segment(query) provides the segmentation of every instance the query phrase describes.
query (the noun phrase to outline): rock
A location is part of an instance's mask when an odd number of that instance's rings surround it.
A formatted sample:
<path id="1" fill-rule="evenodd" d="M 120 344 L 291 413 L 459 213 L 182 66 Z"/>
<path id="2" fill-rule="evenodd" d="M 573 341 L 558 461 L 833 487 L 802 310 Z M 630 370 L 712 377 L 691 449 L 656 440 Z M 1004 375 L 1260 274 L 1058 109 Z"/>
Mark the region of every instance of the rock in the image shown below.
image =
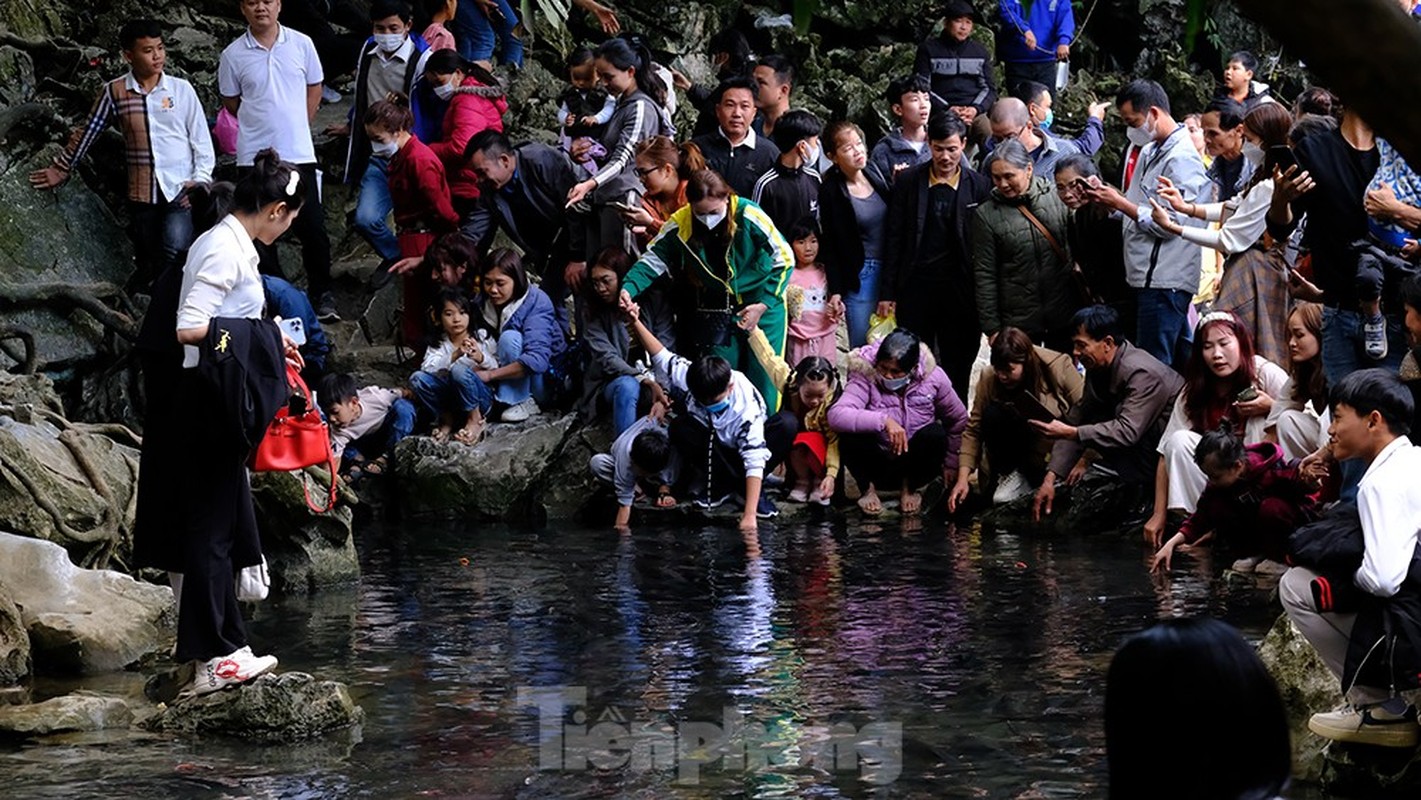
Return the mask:
<path id="1" fill-rule="evenodd" d="M 1295 777 L 1302 781 L 1322 784 L 1332 791 L 1348 796 L 1376 796 L 1380 791 L 1397 792 L 1396 796 L 1416 796 L 1421 787 L 1421 752 L 1396 752 L 1383 749 L 1331 743 L 1307 730 L 1307 720 L 1314 713 L 1340 707 L 1344 701 L 1336 676 L 1324 665 L 1314 649 L 1284 613 L 1259 645 L 1259 656 L 1275 679 L 1289 717 L 1294 753 Z M 1421 699 L 1421 693 L 1415 692 L 1409 694 L 1413 703 Z"/>
<path id="2" fill-rule="evenodd" d="M 582 519 L 590 501 L 603 487 L 591 474 L 587 464 L 593 454 L 609 452 L 614 437 L 610 427 L 606 424 L 576 429 L 569 435 L 561 451 L 551 464 L 536 491 L 532 516 L 540 522 L 550 519 Z"/>
<path id="3" fill-rule="evenodd" d="M 31 99 L 36 87 L 35 65 L 32 57 L 26 52 L 7 45 L 0 48 L 0 106 L 15 106 Z"/>
<path id="4" fill-rule="evenodd" d="M 48 165 L 50 157 L 37 155 L 9 165 L 0 178 L 0 296 L 8 288 L 37 284 L 88 285 L 103 282 L 122 286 L 133 270 L 131 245 L 114 213 L 80 180 L 71 180 L 53 191 L 35 191 L 28 183 L 27 174 Z M 87 313 L 54 301 L 6 310 L 6 322 L 33 330 L 42 369 L 56 369 L 93 359 L 105 347 L 106 329 Z"/>
<path id="5" fill-rule="evenodd" d="M 324 506 L 330 473 L 322 469 L 312 469 L 313 476 L 303 472 L 275 472 L 253 473 L 252 488 L 264 553 L 267 558 L 274 591 L 285 593 L 307 593 L 331 586 L 356 582 L 361 574 L 352 536 L 352 511 L 348 503 L 354 498 L 345 492 L 333 511 L 322 514 L 315 513 L 306 505 L 303 484 L 308 485 L 314 502 Z"/>
<path id="6" fill-rule="evenodd" d="M 36 704 L 0 706 L 0 733 L 25 736 L 38 736 L 61 732 L 90 731 L 129 727 L 135 717 L 127 702 L 121 698 L 80 691 L 70 695 L 58 697 Z"/>
<path id="7" fill-rule="evenodd" d="M 397 446 L 394 459 L 396 480 L 403 508 L 410 513 L 448 516 L 471 516 L 489 519 L 525 518 L 530 492 L 550 469 L 576 419 L 575 415 L 556 416 L 545 413 L 518 424 L 491 424 L 485 439 L 475 447 L 452 442 L 439 443 L 425 436 L 409 437 Z"/>
<path id="8" fill-rule="evenodd" d="M 18 35 L 29 38 L 46 37 L 66 33 L 65 16 L 68 12 L 64 4 L 55 0 L 6 0 L 0 7 L 0 26 Z"/>
<path id="9" fill-rule="evenodd" d="M 134 518 L 138 467 L 138 450 L 70 423 L 32 402 L 34 412 L 12 405 L 13 413 L 0 408 L 0 528 L 63 545 L 83 564 L 105 565 L 112 556 L 126 564 Z"/>
<path id="10" fill-rule="evenodd" d="M 0 580 L 18 607 L 29 635 L 36 669 L 58 672 L 94 673 L 120 669 L 171 644 L 175 606 L 171 589 L 141 582 L 113 571 L 76 568 L 63 549 L 56 544 L 0 532 Z"/>
<path id="11" fill-rule="evenodd" d="M 20 611 L 6 591 L 4 585 L 0 582 L 0 687 L 9 686 L 16 683 L 31 672 L 31 655 L 29 638 Z"/>
<path id="12" fill-rule="evenodd" d="M 237 688 L 181 701 L 166 707 L 143 724 L 151 729 L 173 733 L 225 735 L 265 743 L 295 742 L 358 724 L 363 721 L 363 710 L 352 700 L 346 686 L 340 682 L 319 680 L 304 672 L 263 675 L 253 682 Z"/>

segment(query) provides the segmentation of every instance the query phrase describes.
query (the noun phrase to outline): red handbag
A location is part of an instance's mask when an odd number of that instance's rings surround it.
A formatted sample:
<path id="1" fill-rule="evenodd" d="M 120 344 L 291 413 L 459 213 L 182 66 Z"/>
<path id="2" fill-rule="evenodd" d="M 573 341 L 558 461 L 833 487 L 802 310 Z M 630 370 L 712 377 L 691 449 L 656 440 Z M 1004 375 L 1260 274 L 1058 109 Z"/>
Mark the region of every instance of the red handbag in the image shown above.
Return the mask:
<path id="1" fill-rule="evenodd" d="M 293 391 L 292 398 L 301 397 L 305 402 L 305 411 L 298 415 L 292 415 L 290 402 L 281 406 L 251 457 L 249 466 L 256 471 L 289 472 L 317 465 L 326 465 L 332 474 L 326 508 L 319 508 L 312 502 L 308 484 L 303 480 L 307 505 L 313 512 L 324 513 L 332 510 L 337 499 L 336 470 L 328 425 L 316 408 L 312 394 L 294 365 L 287 361 L 287 382 Z"/>

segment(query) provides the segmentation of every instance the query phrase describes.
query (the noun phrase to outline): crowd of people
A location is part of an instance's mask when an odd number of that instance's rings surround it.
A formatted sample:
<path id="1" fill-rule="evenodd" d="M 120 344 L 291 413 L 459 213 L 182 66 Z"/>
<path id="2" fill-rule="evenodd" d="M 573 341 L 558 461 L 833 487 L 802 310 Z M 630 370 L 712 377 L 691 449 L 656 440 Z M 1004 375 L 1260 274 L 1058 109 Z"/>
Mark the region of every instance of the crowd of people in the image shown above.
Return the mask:
<path id="1" fill-rule="evenodd" d="M 379 259 L 371 289 L 401 277 L 401 341 L 423 351 L 405 386 L 383 388 L 326 368 L 320 323 L 337 319 L 312 126 L 333 49 L 280 22 L 281 0 L 240 0 L 249 29 L 223 52 L 216 87 L 235 126 L 236 185 L 213 185 L 214 137 L 191 84 L 165 72 L 162 31 L 155 21 L 132 21 L 119 34 L 129 73 L 106 84 L 83 131 L 32 183 L 56 187 L 111 121 L 124 131 L 140 283 L 153 293 L 142 345 L 151 398 L 186 398 L 150 412 L 192 416 L 181 437 L 150 436 L 143 460 L 146 487 L 165 474 L 181 487 L 179 508 L 141 492 L 137 561 L 184 576 L 178 656 L 199 662 L 197 692 L 239 683 L 275 665 L 247 648 L 230 575 L 259 556 L 243 457 L 253 438 L 250 409 L 285 391 L 261 380 L 268 362 L 297 361 L 330 425 L 341 471 L 359 480 L 386 472 L 397 441 L 416 432 L 476 448 L 492 422 L 516 423 L 555 407 L 610 421 L 617 440 L 588 466 L 617 496 L 616 526 L 629 526 L 639 497 L 654 506 L 739 504 L 742 530 L 778 513 L 775 501 L 834 505 L 852 480 L 862 514 L 922 512 L 924 486 L 941 478 L 950 512 L 970 503 L 974 485 L 989 502 L 1027 501 L 1038 518 L 1053 513 L 1059 489 L 1099 475 L 1139 497 L 1156 570 L 1207 538 L 1236 553 L 1235 571 L 1279 573 L 1299 529 L 1352 524 L 1358 547 L 1295 566 L 1281 581 L 1284 606 L 1354 692 L 1355 708 L 1313 720 L 1319 734 L 1367 742 L 1416 742 L 1415 711 L 1399 703 L 1358 637 L 1421 592 L 1409 575 L 1421 516 L 1412 433 L 1421 374 L 1408 344 L 1421 342 L 1416 232 L 1421 226 L 1421 176 L 1347 104 L 1318 87 L 1286 106 L 1256 80 L 1260 63 L 1247 52 L 1228 57 L 1218 98 L 1191 118 L 1151 79 L 1129 81 L 1112 100 L 1130 141 L 1113 182 L 1095 165 L 1110 101 L 1093 104 L 1078 138 L 1057 135 L 1053 104 L 1075 35 L 1070 3 L 1003 4 L 999 48 L 1008 84 L 999 93 L 992 58 L 971 35 L 980 21 L 970 2 L 948 0 L 940 31 L 921 44 L 913 72 L 889 80 L 882 102 L 897 125 L 874 144 L 858 125 L 796 108 L 796 66 L 782 55 L 752 57 L 744 35 L 729 29 L 711 40 L 719 84 L 702 88 L 654 61 L 642 37 L 626 32 L 568 56 L 556 145 L 512 141 L 502 128 L 509 101 L 488 60 L 496 42 L 508 64 L 523 58 L 508 3 L 428 4 L 419 13 L 400 0 L 373 1 L 367 39 L 351 53 L 353 82 L 345 178 L 357 190 L 352 219 Z M 306 291 L 274 279 L 276 238 L 300 238 Z M 1328 577 L 1354 555 L 1355 589 L 1334 605 Z M 172 464 L 225 453 L 222 471 L 200 481 Z M 677 136 L 677 92 L 700 113 L 692 137 Z M 193 411 L 236 391 L 230 419 Z M 269 318 L 302 319 L 305 338 Z M 985 336 L 990 362 L 971 385 Z"/>

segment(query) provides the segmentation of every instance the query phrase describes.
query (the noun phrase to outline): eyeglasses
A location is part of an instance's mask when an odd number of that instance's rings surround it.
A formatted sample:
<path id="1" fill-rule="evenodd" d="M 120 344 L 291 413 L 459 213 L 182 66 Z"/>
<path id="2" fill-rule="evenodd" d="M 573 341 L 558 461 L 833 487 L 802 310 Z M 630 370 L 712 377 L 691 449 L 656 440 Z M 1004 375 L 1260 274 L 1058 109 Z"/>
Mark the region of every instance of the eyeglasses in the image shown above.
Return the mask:
<path id="1" fill-rule="evenodd" d="M 640 179 L 644 179 L 648 175 L 662 168 L 658 165 L 657 167 L 643 168 L 634 168 L 633 171 L 636 176 Z"/>

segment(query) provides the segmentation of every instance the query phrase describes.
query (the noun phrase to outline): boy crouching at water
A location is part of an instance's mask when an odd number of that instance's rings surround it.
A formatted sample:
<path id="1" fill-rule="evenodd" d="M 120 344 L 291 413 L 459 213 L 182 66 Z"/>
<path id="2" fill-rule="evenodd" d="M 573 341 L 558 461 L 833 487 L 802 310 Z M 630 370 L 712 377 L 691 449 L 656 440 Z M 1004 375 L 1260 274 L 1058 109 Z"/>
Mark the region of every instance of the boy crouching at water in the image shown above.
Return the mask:
<path id="1" fill-rule="evenodd" d="M 416 411 L 407 389 L 386 389 L 376 386 L 359 387 L 354 377 L 346 373 L 333 373 L 325 376 L 320 382 L 317 394 L 331 429 L 332 448 L 338 471 L 345 471 L 353 478 L 382 475 L 388 465 L 388 458 L 397 443 L 412 433 L 416 419 Z"/>
<path id="2" fill-rule="evenodd" d="M 614 524 L 618 530 L 629 528 L 631 510 L 639 485 L 656 491 L 654 505 L 659 508 L 671 508 L 677 504 L 671 489 L 679 474 L 679 459 L 669 440 L 664 408 L 659 413 L 643 415 L 613 441 L 610 453 L 593 455 L 588 466 L 596 478 L 612 485 L 618 502 L 618 509 Z"/>
<path id="3" fill-rule="evenodd" d="M 1396 375 L 1380 368 L 1349 373 L 1332 391 L 1332 422 L 1329 433 L 1335 459 L 1359 458 L 1367 465 L 1355 501 L 1361 530 L 1361 554 L 1350 577 L 1358 598 L 1345 604 L 1330 602 L 1332 591 L 1323 592 L 1320 601 L 1312 590 L 1321 575 L 1302 566 L 1291 568 L 1280 581 L 1279 594 L 1287 614 L 1340 681 L 1350 705 L 1341 710 L 1314 714 L 1309 721 L 1309 730 L 1331 740 L 1413 749 L 1418 741 L 1417 711 L 1398 692 L 1417 687 L 1421 656 L 1421 559 L 1416 555 L 1421 524 L 1421 450 L 1406 438 L 1415 411 L 1412 396 Z M 1348 550 L 1346 536 L 1339 529 L 1335 549 Z"/>

